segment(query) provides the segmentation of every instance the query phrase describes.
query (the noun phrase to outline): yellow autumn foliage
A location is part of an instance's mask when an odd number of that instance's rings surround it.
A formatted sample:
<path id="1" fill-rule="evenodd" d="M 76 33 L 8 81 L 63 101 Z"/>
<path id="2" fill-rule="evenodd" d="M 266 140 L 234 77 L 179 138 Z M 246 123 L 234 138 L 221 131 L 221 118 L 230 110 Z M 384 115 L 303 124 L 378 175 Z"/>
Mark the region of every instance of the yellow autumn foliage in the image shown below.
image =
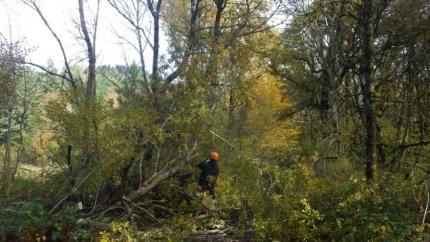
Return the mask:
<path id="1" fill-rule="evenodd" d="M 254 149 L 258 150 L 261 158 L 277 158 L 289 152 L 293 152 L 297 143 L 297 139 L 299 132 L 295 119 L 286 119 L 280 120 L 277 118 L 280 112 L 281 112 L 292 105 L 282 94 L 281 85 L 278 79 L 271 75 L 264 75 L 257 80 L 254 87 L 254 97 L 251 102 L 247 123 L 250 130 L 255 132 L 255 137 L 252 142 L 254 145 Z"/>

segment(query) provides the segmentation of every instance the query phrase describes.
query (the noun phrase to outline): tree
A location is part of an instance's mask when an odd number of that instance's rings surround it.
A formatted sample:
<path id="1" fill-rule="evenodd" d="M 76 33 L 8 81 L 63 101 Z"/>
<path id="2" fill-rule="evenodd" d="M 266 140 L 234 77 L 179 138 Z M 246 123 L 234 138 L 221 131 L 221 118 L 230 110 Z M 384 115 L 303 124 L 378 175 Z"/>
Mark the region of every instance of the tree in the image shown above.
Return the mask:
<path id="1" fill-rule="evenodd" d="M 288 24 L 283 36 L 284 44 L 284 55 L 277 53 L 272 54 L 272 67 L 274 71 L 283 76 L 290 96 L 295 91 L 294 97 L 301 91 L 305 95 L 295 100 L 300 111 L 302 109 L 318 110 L 321 130 L 320 140 L 324 143 L 334 143 L 333 149 L 338 157 L 341 153 L 341 117 L 339 97 L 342 93 L 341 88 L 349 74 L 352 66 L 351 56 L 355 55 L 357 43 L 355 36 L 351 36 L 352 22 L 344 12 L 353 11 L 353 5 L 346 1 L 315 1 L 311 3 L 297 2 L 293 4 L 293 20 Z"/>
<path id="2" fill-rule="evenodd" d="M 0 95 L 0 108 L 1 116 L 6 115 L 6 122 L 4 123 L 5 133 L 0 133 L 1 143 L 3 147 L 2 158 L 1 187 L 0 193 L 3 195 L 8 191 L 9 184 L 14 177 L 17 169 L 18 163 L 17 161 L 12 167 L 12 139 L 13 135 L 12 133 L 14 112 L 18 104 L 17 91 L 19 80 L 21 78 L 24 71 L 23 63 L 25 56 L 25 52 L 21 47 L 19 42 L 13 43 L 7 43 L 2 40 L 0 43 L 0 87 L 2 91 Z"/>
<path id="3" fill-rule="evenodd" d="M 200 105 L 208 105 L 212 113 L 224 96 L 218 99 L 209 99 L 222 88 L 222 81 L 220 77 L 225 75 L 218 59 L 226 58 L 228 54 L 227 50 L 242 41 L 248 41 L 252 35 L 269 29 L 266 23 L 273 15 L 267 17 L 262 14 L 267 8 L 266 1 L 253 1 L 227 7 L 227 1 L 221 1 L 209 2 L 197 0 L 173 2 L 162 2 L 162 1 L 142 3 L 135 1 L 118 1 L 110 0 L 111 6 L 131 25 L 137 39 L 134 49 L 143 55 L 141 45 L 146 41 L 153 53 L 153 64 L 157 62 L 158 50 L 156 38 L 157 34 L 157 21 L 152 22 L 154 39 L 150 41 L 146 32 L 140 22 L 145 9 L 149 11 L 152 19 L 159 18 L 166 23 L 169 36 L 173 43 L 169 51 L 172 58 L 168 64 L 172 67 L 173 72 L 154 75 L 154 70 L 161 70 L 160 66 L 154 69 L 150 83 L 151 89 L 149 93 L 145 93 L 132 99 L 126 96 L 120 97 L 127 101 L 122 104 L 123 108 L 141 106 L 143 110 L 154 110 L 153 115 L 157 125 L 163 127 L 171 122 L 172 117 L 182 117 L 177 121 L 188 123 L 188 118 L 184 118 L 182 113 L 175 111 L 184 105 L 183 101 L 191 98 L 189 93 L 197 92 L 194 96 L 201 95 L 202 101 L 195 103 L 196 107 L 204 108 Z M 180 139 L 183 143 L 173 140 L 165 140 L 162 144 L 158 141 L 146 142 L 150 147 L 154 146 L 154 153 L 161 153 L 160 146 L 164 149 L 166 154 L 175 153 L 178 148 L 187 145 L 179 155 L 185 157 L 193 156 L 194 149 L 189 149 L 198 141 Z M 156 183 L 147 183 L 138 190 L 147 192 L 185 165 L 180 163 L 178 167 L 173 163 L 164 170 L 157 170 L 150 176 L 163 178 L 161 179 L 148 180 Z M 208 129 L 211 119 L 201 123 L 193 122 L 200 127 Z M 152 134 L 141 130 L 142 140 L 150 140 Z M 203 130 L 195 131 L 178 135 L 195 138 L 195 134 Z M 141 59 L 140 63 L 143 76 L 147 72 Z M 163 128 L 163 132 L 177 132 L 181 129 L 168 131 Z M 229 62 L 230 67 L 239 63 L 240 61 L 235 62 Z M 177 77 L 181 77 L 178 83 L 172 83 Z M 175 147 L 174 150 L 165 150 L 169 147 Z M 130 166 L 138 160 L 132 159 Z M 167 157 L 162 162 L 166 162 L 171 158 Z M 136 191 L 140 197 L 144 193 Z M 201 117 L 195 116 L 196 122 Z M 198 112 L 188 116 L 199 115 Z M 232 108 L 236 100 L 231 102 Z M 252 22 L 253 17 L 259 18 Z M 165 82 L 159 82 L 158 77 Z M 223 19 L 226 15 L 230 18 Z M 235 9 L 241 9 L 237 13 Z M 130 68 L 131 72 L 135 68 Z M 223 83 L 228 86 L 227 82 Z"/>
<path id="4" fill-rule="evenodd" d="M 361 86 L 364 104 L 364 110 L 366 134 L 365 144 L 366 150 L 366 179 L 369 181 L 373 180 L 374 174 L 373 168 L 374 164 L 374 137 L 375 127 L 372 92 L 372 82 L 373 48 L 373 36 L 371 22 L 373 0 L 364 0 L 361 7 L 361 28 L 362 26 L 361 48 L 363 54 L 361 68 Z"/>
<path id="5" fill-rule="evenodd" d="M 62 54 L 64 63 L 64 73 L 60 74 L 54 72 L 38 64 L 32 63 L 27 64 L 34 66 L 51 75 L 59 77 L 68 82 L 71 88 L 70 92 L 72 97 L 68 99 L 74 107 L 76 112 L 83 112 L 81 117 L 83 120 L 82 126 L 83 132 L 79 140 L 74 140 L 78 147 L 82 148 L 82 155 L 81 164 L 73 167 L 71 162 L 67 163 L 69 170 L 77 169 L 77 173 L 71 173 L 71 186 L 81 181 L 90 171 L 99 158 L 98 130 L 97 115 L 98 110 L 95 104 L 96 100 L 96 46 L 98 22 L 100 4 L 100 0 L 97 0 L 94 21 L 90 24 L 86 19 L 85 6 L 83 0 L 78 0 L 79 21 L 75 23 L 79 32 L 79 37 L 85 44 L 85 51 L 88 62 L 86 70 L 86 85 L 84 84 L 80 75 L 75 76 L 62 41 L 58 36 L 49 23 L 36 0 L 22 0 L 23 3 L 35 11 L 57 42 Z M 73 144 L 66 144 L 66 147 L 73 146 Z M 80 90 L 84 90 L 82 95 Z"/>
<path id="6" fill-rule="evenodd" d="M 160 39 L 160 22 L 163 18 L 162 14 L 163 12 L 162 7 L 166 4 L 162 0 L 158 1 L 151 1 L 129 0 L 125 1 L 109 0 L 110 5 L 131 25 L 136 37 L 137 46 L 130 41 L 126 41 L 131 44 L 138 53 L 140 58 L 140 64 L 144 79 L 143 86 L 147 88 L 149 81 L 146 75 L 147 74 L 144 58 L 143 59 L 145 46 L 149 45 L 152 51 L 152 79 L 156 81 L 160 81 L 161 77 L 159 72 L 160 66 L 159 59 Z M 192 51 L 196 42 L 196 36 L 198 36 L 197 22 L 200 16 L 201 6 L 201 0 L 190 0 L 190 3 L 186 5 L 189 9 L 189 14 L 187 26 L 188 30 L 186 36 L 186 47 L 180 59 L 174 61 L 178 64 L 175 70 L 163 78 L 166 83 L 169 84 L 177 78 L 184 70 L 190 57 Z M 152 20 L 152 31 L 148 31 L 145 29 L 142 21 L 148 16 L 144 14 L 149 10 Z M 151 41 L 148 36 L 153 35 L 153 40 Z"/>

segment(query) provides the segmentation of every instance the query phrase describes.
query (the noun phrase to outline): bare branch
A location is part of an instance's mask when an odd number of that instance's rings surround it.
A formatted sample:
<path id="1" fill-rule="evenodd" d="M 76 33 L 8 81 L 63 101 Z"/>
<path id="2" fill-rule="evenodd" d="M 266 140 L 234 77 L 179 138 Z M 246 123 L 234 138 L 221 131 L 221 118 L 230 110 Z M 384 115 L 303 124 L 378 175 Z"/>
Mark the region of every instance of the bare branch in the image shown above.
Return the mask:
<path id="1" fill-rule="evenodd" d="M 142 32 L 141 33 L 151 48 L 153 48 L 153 45 L 150 40 L 148 35 L 147 34 L 145 29 L 141 26 L 139 21 L 137 21 L 146 13 L 140 13 L 140 10 L 138 5 L 135 10 L 136 12 L 136 22 L 131 15 L 130 10 L 128 5 L 126 6 L 119 6 L 116 0 L 108 0 L 108 3 L 114 8 L 117 13 L 121 15 L 124 19 L 132 25 L 135 30 L 132 31 L 138 30 Z"/>
<path id="2" fill-rule="evenodd" d="M 25 62 L 24 64 L 33 66 L 38 68 L 44 72 L 50 75 L 59 77 L 66 80 L 70 82 L 70 79 L 66 76 L 64 74 L 62 75 L 49 70 L 46 68 L 40 65 L 30 62 Z"/>
<path id="3" fill-rule="evenodd" d="M 187 47 L 184 56 L 182 60 L 179 64 L 175 71 L 172 72 L 165 80 L 165 82 L 169 84 L 172 82 L 182 73 L 186 66 L 190 57 L 196 41 L 195 39 L 196 31 L 196 26 L 197 20 L 200 14 L 201 9 L 200 8 L 200 0 L 191 0 L 190 15 L 191 15 L 190 22 L 190 27 L 187 38 Z"/>
<path id="4" fill-rule="evenodd" d="M 38 13 L 39 16 L 42 20 L 45 25 L 51 33 L 56 40 L 61 50 L 63 57 L 64 64 L 69 78 L 65 78 L 71 85 L 75 90 L 77 88 L 76 83 L 74 79 L 69 65 L 69 61 L 66 54 L 64 47 L 61 40 L 52 28 L 45 17 L 35 0 L 21 0 L 24 4 L 28 6 Z"/>
<path id="5" fill-rule="evenodd" d="M 130 200 L 132 200 L 142 196 L 149 192 L 157 186 L 164 181 L 169 178 L 177 172 L 186 164 L 198 155 L 195 152 L 198 142 L 196 141 L 191 149 L 187 154 L 183 162 L 181 162 L 175 166 L 172 167 L 168 169 L 163 169 L 159 172 L 155 174 L 154 174 L 153 178 L 149 182 L 145 182 L 144 186 L 135 191 L 126 197 Z"/>
<path id="6" fill-rule="evenodd" d="M 426 219 L 427 213 L 428 215 L 428 210 L 430 199 L 430 193 L 428 187 L 427 181 L 424 181 L 426 190 L 426 195 L 427 199 L 426 202 L 426 206 L 423 214 L 422 225 L 424 225 Z"/>
<path id="7" fill-rule="evenodd" d="M 71 192 L 70 192 L 54 206 L 48 213 L 48 214 L 52 214 L 66 199 L 72 195 L 81 187 L 91 174 L 91 172 L 90 172 L 77 184 L 72 188 Z"/>

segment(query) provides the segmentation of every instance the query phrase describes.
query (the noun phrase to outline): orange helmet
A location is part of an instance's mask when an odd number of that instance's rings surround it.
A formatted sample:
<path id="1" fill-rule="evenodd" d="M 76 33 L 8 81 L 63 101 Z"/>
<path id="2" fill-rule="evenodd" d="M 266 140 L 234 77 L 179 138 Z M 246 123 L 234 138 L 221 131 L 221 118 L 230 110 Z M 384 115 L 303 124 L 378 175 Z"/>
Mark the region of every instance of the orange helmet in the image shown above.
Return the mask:
<path id="1" fill-rule="evenodd" d="M 215 151 L 212 151 L 210 154 L 210 159 L 213 160 L 218 161 L 219 159 L 219 153 Z"/>

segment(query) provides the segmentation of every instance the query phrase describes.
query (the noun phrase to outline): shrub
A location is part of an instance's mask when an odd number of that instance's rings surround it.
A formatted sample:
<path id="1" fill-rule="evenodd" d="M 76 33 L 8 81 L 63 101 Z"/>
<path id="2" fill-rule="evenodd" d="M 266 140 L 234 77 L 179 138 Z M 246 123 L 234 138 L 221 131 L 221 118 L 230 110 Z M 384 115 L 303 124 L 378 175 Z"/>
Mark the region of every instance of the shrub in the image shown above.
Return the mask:
<path id="1" fill-rule="evenodd" d="M 61 213 L 49 216 L 41 203 L 32 201 L 26 202 L 17 202 L 8 204 L 1 200 L 0 205 L 0 236 L 1 240 L 10 241 L 19 241 L 23 240 L 30 241 L 44 241 L 67 240 L 72 236 L 71 231 L 76 229 L 74 221 L 75 221 L 73 212 L 70 208 L 62 211 Z"/>

